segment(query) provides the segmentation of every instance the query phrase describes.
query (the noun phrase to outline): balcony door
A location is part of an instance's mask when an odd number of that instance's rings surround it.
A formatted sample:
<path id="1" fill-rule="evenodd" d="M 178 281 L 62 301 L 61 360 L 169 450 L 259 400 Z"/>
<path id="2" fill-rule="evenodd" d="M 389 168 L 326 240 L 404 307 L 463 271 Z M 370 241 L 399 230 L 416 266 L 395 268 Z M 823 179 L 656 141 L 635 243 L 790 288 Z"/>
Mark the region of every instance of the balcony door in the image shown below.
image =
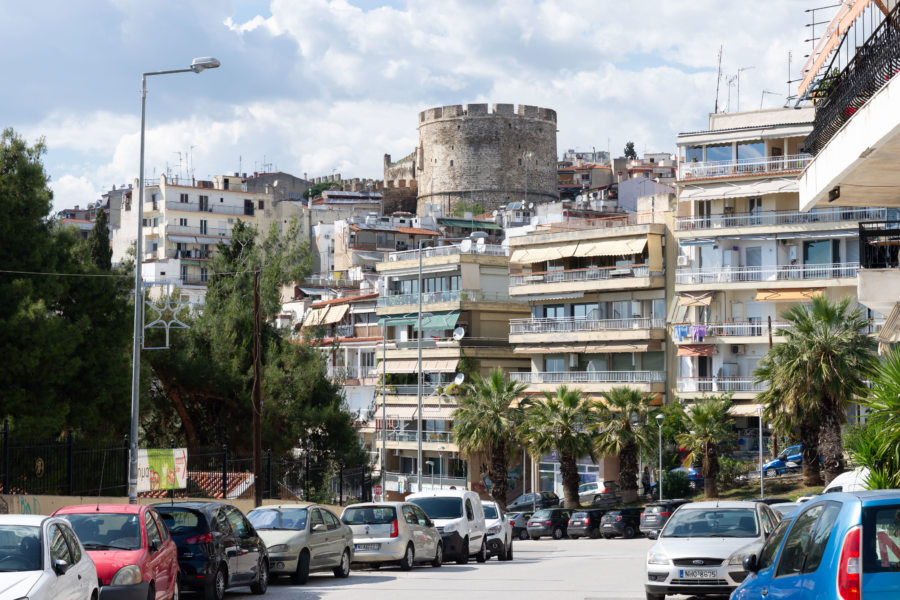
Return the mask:
<path id="1" fill-rule="evenodd" d="M 745 248 L 745 261 L 747 273 L 747 280 L 752 281 L 757 281 L 761 279 L 762 261 L 762 248 L 759 246 Z"/>

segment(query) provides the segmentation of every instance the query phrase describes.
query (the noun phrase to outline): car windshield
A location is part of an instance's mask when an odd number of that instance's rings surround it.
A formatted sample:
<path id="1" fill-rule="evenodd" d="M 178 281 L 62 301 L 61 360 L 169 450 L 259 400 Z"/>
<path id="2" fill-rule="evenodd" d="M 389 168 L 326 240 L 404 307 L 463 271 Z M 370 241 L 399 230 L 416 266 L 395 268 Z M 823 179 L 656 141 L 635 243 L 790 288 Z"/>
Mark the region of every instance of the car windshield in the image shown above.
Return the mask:
<path id="1" fill-rule="evenodd" d="M 462 517 L 462 498 L 454 497 L 426 497 L 409 500 L 424 510 L 427 516 L 432 519 L 454 519 Z"/>
<path id="2" fill-rule="evenodd" d="M 492 504 L 484 504 L 483 506 L 484 514 L 486 519 L 495 519 L 499 518 L 498 512 L 496 506 Z"/>
<path id="3" fill-rule="evenodd" d="M 251 511 L 247 516 L 253 526 L 258 530 L 305 530 L 307 522 L 308 512 L 306 508 L 262 508 Z"/>
<path id="4" fill-rule="evenodd" d="M 359 525 L 390 524 L 397 518 L 395 508 L 390 506 L 354 506 L 346 509 L 341 519 L 346 525 Z"/>
<path id="5" fill-rule="evenodd" d="M 170 533 L 175 536 L 195 536 L 206 532 L 205 520 L 199 511 L 192 510 L 178 507 L 155 505 Z"/>
<path id="6" fill-rule="evenodd" d="M 759 531 L 755 510 L 750 508 L 742 509 L 699 508 L 695 509 L 683 509 L 676 511 L 669 519 L 660 537 L 726 537 L 751 538 L 758 537 Z"/>
<path id="7" fill-rule="evenodd" d="M 532 519 L 539 519 L 548 518 L 552 517 L 552 511 L 548 510 L 539 510 L 532 515 Z"/>
<path id="8" fill-rule="evenodd" d="M 72 527 L 85 548 L 89 550 L 136 550 L 142 548 L 142 536 L 139 521 L 139 516 L 135 514 L 90 512 L 85 514 L 68 514 L 60 515 L 71 523 Z"/>
<path id="9" fill-rule="evenodd" d="M 598 487 L 598 483 L 584 483 L 579 486 L 578 491 L 579 494 L 584 492 L 596 490 Z"/>
<path id="10" fill-rule="evenodd" d="M 0 572 L 12 572 L 35 571 L 41 570 L 41 551 L 40 528 L 35 526 L 9 525 L 0 525 Z"/>

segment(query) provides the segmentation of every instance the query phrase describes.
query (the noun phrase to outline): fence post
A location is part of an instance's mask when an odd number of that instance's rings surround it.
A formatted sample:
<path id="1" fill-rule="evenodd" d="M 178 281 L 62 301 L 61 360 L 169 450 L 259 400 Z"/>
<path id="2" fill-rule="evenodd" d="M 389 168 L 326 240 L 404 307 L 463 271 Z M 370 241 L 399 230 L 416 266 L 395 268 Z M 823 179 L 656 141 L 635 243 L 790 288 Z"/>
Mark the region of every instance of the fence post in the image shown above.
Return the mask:
<path id="1" fill-rule="evenodd" d="M 9 469 L 9 419 L 5 417 L 3 428 L 3 439 L 2 450 L 3 454 L 2 461 L 2 468 L 3 472 L 2 477 L 2 490 L 4 494 L 10 494 L 9 483 L 10 476 Z"/>
<path id="2" fill-rule="evenodd" d="M 66 488 L 66 495 L 71 496 L 73 495 L 73 473 L 74 469 L 73 460 L 74 456 L 73 449 L 73 433 L 71 427 L 67 431 L 67 465 Z"/>
<path id="3" fill-rule="evenodd" d="M 125 492 L 124 495 L 128 495 L 128 489 L 130 466 L 130 452 L 129 437 L 127 433 L 124 437 L 124 469 L 125 477 L 124 479 L 125 483 L 124 488 Z"/>
<path id="4" fill-rule="evenodd" d="M 223 444 L 222 449 L 223 454 L 222 459 L 222 498 L 223 500 L 227 499 L 227 490 L 228 460 L 228 449 L 227 444 Z"/>
<path id="5" fill-rule="evenodd" d="M 270 448 L 266 453 L 266 458 L 267 462 L 266 469 L 266 497 L 270 499 L 272 498 L 272 452 Z"/>
<path id="6" fill-rule="evenodd" d="M 309 489 L 309 453 L 307 449 L 305 460 L 305 479 L 303 488 L 304 490 L 304 500 L 308 502 L 310 498 Z"/>
<path id="7" fill-rule="evenodd" d="M 339 506 L 343 506 L 343 479 L 344 467 L 342 461 L 339 468 Z"/>

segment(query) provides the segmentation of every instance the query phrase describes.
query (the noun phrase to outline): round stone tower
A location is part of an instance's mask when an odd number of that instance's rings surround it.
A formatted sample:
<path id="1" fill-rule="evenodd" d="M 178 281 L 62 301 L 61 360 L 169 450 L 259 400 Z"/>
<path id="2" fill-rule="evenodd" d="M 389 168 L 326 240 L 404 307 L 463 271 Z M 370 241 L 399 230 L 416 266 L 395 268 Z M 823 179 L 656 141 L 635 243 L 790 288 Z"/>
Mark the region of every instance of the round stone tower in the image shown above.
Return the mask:
<path id="1" fill-rule="evenodd" d="M 530 106 L 495 103 L 490 111 L 487 104 L 467 104 L 431 108 L 419 113 L 419 143 L 416 153 L 417 186 L 417 213 L 426 215 L 426 205 L 440 205 L 446 216 L 461 206 L 466 210 L 479 204 L 486 211 L 494 210 L 514 201 L 543 202 L 557 199 L 557 162 L 556 139 L 557 116 L 555 110 Z"/>

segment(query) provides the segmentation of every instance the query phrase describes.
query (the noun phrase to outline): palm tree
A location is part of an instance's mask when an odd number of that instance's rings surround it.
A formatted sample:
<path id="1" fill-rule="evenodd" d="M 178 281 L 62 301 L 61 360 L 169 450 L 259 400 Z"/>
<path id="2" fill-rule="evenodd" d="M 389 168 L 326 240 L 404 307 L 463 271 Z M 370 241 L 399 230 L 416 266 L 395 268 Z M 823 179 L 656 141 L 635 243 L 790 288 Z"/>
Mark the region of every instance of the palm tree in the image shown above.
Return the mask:
<path id="1" fill-rule="evenodd" d="M 520 382 L 511 382 L 500 368 L 494 368 L 486 379 L 476 373 L 473 382 L 461 386 L 458 407 L 453 414 L 453 432 L 461 451 L 468 454 L 478 452 L 484 455 L 488 465 L 488 475 L 492 483 L 491 494 L 497 503 L 505 509 L 508 486 L 508 461 L 517 444 L 517 435 L 523 410 L 512 405 L 528 385 Z"/>
<path id="2" fill-rule="evenodd" d="M 581 391 L 563 385 L 558 387 L 554 395 L 546 391 L 544 401 L 527 402 L 521 436 L 526 445 L 534 455 L 540 456 L 554 450 L 558 453 L 564 491 L 564 503 L 567 508 L 579 508 L 578 489 L 581 482 L 577 469 L 577 460 L 585 455 L 597 460 L 597 451 L 594 442 L 594 433 L 601 423 L 601 408 L 599 403 L 583 395 Z"/>
<path id="3" fill-rule="evenodd" d="M 650 408 L 650 396 L 633 388 L 624 386 L 611 389 L 605 396 L 605 405 L 601 404 L 601 417 L 604 422 L 598 432 L 596 444 L 599 453 L 619 456 L 619 473 L 617 482 L 624 495 L 629 496 L 631 492 L 637 492 L 638 456 L 642 449 L 652 446 L 656 436 L 648 435 L 645 426 Z"/>
<path id="4" fill-rule="evenodd" d="M 851 300 L 846 298 L 834 303 L 823 296 L 813 297 L 811 305 L 795 305 L 782 316 L 791 326 L 785 331 L 787 341 L 771 349 L 761 362 L 756 374 L 759 381 L 770 381 L 770 391 L 760 396 L 771 411 L 785 416 L 793 415 L 798 429 L 808 429 L 818 423 L 818 450 L 822 456 L 826 484 L 844 470 L 841 430 L 848 404 L 865 389 L 864 381 L 875 360 L 874 343 L 865 332 L 868 322 L 861 308 L 851 308 Z M 815 468 L 819 458 L 804 443 L 803 458 L 805 475 Z M 807 431 L 808 438 L 814 434 Z"/>
<path id="5" fill-rule="evenodd" d="M 718 494 L 716 478 L 719 472 L 718 445 L 733 436 L 733 425 L 729 413 L 732 399 L 727 395 L 701 398 L 687 411 L 685 425 L 689 431 L 676 436 L 677 441 L 689 451 L 688 460 L 692 461 L 701 460 L 704 482 L 704 491 L 707 498 L 717 498 Z"/>

